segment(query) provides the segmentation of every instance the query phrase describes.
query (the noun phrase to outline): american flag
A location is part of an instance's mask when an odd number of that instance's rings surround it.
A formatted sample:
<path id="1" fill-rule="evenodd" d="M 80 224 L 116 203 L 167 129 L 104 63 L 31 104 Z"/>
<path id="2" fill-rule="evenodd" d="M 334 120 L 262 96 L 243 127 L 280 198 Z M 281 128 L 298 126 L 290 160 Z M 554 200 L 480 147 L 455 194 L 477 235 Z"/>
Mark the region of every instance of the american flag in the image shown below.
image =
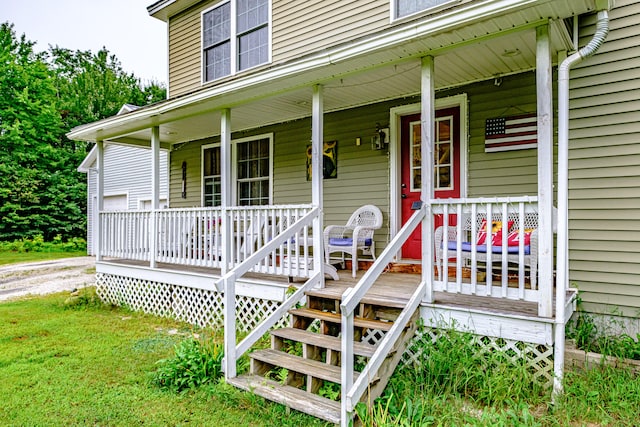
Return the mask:
<path id="1" fill-rule="evenodd" d="M 485 152 L 494 152 L 535 148 L 537 147 L 537 115 L 534 113 L 508 117 L 491 118 L 486 120 L 485 129 Z"/>

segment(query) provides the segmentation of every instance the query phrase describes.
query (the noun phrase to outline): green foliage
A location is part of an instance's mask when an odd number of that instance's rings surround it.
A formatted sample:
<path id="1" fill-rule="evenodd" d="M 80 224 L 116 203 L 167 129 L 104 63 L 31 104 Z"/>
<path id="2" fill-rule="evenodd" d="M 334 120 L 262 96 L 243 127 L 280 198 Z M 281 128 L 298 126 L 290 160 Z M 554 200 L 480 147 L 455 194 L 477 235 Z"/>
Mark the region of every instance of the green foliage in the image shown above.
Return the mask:
<path id="1" fill-rule="evenodd" d="M 625 333 L 615 333 L 616 330 L 624 330 L 624 326 L 612 324 L 608 325 L 602 323 L 598 325 L 592 316 L 586 313 L 580 313 L 576 320 L 567 327 L 567 337 L 574 340 L 578 348 L 590 352 L 594 352 L 609 356 L 640 360 L 640 334 L 636 334 L 636 339 Z"/>
<path id="2" fill-rule="evenodd" d="M 67 139 L 65 135 L 72 127 L 101 119 L 116 113 L 124 103 L 143 105 L 164 99 L 166 91 L 160 84 L 153 82 L 144 86 L 134 75 L 123 72 L 118 60 L 104 48 L 96 54 L 53 47 L 48 52 L 34 53 L 33 44 L 24 35 L 17 37 L 11 24 L 3 22 L 0 26 L 0 241 L 12 241 L 41 235 L 47 243 L 59 234 L 65 239 L 84 236 L 86 232 L 86 176 L 75 170 L 90 149 L 85 143 L 77 144 Z"/>
<path id="3" fill-rule="evenodd" d="M 340 400 L 341 392 L 341 387 L 339 384 L 328 381 L 323 381 L 322 385 L 318 391 L 318 394 L 323 397 L 336 401 Z"/>
<path id="4" fill-rule="evenodd" d="M 399 410 L 394 411 L 391 407 L 395 397 L 391 394 L 387 400 L 382 399 L 377 401 L 372 405 L 368 405 L 363 402 L 356 404 L 356 414 L 361 421 L 363 426 L 378 426 L 382 427 L 401 426 L 411 427 L 416 426 L 426 426 L 434 424 L 436 419 L 433 415 L 428 415 L 428 408 L 422 405 L 407 397 L 402 404 Z"/>
<path id="5" fill-rule="evenodd" d="M 416 379 L 427 394 L 463 396 L 488 405 L 503 402 L 516 396 L 526 396 L 530 400 L 544 401 L 546 392 L 527 368 L 525 361 L 515 355 L 496 350 L 491 352 L 483 351 L 483 343 L 470 333 L 462 333 L 447 329 L 432 344 L 421 349 L 418 363 L 411 371 L 411 380 Z M 395 385 L 401 387 L 401 382 Z M 520 361 L 515 363 L 512 359 Z"/>
<path id="6" fill-rule="evenodd" d="M 87 287 L 71 292 L 70 296 L 65 300 L 63 304 L 65 308 L 72 309 L 79 309 L 98 308 L 102 307 L 103 303 L 97 295 L 95 287 Z"/>
<path id="7" fill-rule="evenodd" d="M 175 346 L 174 350 L 175 354 L 172 358 L 159 360 L 156 372 L 153 377 L 153 382 L 161 388 L 177 392 L 189 389 L 193 389 L 209 383 L 215 383 L 222 375 L 221 365 L 223 356 L 223 344 L 212 339 L 204 341 L 192 338 L 183 341 Z"/>
<path id="8" fill-rule="evenodd" d="M 10 242 L 0 242 L 0 252 L 28 253 L 33 252 L 86 252 L 86 242 L 83 238 L 73 237 L 64 242 L 60 235 L 55 236 L 51 242 L 45 242 L 45 241 L 42 235 L 35 235 L 32 239 L 24 238 Z"/>
<path id="9" fill-rule="evenodd" d="M 95 54 L 90 51 L 74 51 L 56 46 L 50 48 L 49 54 L 51 65 L 55 73 L 55 83 L 59 98 L 58 107 L 61 112 L 66 129 L 70 129 L 76 126 L 89 122 L 96 121 L 116 114 L 125 103 L 140 106 L 160 101 L 166 99 L 166 91 L 161 84 L 154 82 L 145 85 L 131 73 L 126 73 L 117 58 L 104 47 Z"/>

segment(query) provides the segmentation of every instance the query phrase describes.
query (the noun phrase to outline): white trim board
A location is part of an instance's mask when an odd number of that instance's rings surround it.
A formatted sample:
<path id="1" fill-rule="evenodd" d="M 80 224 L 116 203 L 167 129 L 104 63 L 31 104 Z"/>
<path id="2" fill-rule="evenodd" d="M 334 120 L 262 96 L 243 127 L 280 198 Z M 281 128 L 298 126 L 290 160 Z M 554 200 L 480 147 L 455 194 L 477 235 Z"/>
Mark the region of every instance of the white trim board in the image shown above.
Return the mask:
<path id="1" fill-rule="evenodd" d="M 223 292 L 217 285 L 220 275 L 198 273 L 190 271 L 179 271 L 141 266 L 126 265 L 107 262 L 96 262 L 96 273 L 106 274 L 156 282 L 169 285 L 175 285 L 217 292 Z M 288 284 L 273 283 L 243 278 L 239 278 L 236 284 L 236 295 L 263 299 L 281 302 L 285 300 Z"/>

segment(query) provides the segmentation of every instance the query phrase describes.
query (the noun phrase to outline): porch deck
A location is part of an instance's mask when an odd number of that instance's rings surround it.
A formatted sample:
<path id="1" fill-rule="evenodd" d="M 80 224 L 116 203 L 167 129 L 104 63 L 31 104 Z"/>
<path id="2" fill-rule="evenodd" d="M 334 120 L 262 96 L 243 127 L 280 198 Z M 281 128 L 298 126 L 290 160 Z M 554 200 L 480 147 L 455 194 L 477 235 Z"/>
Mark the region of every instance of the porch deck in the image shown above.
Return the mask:
<path id="1" fill-rule="evenodd" d="M 553 323 L 555 318 L 539 318 L 537 303 L 528 301 L 436 291 L 434 295 L 434 302 L 430 304 L 422 303 L 427 307 L 481 313 L 503 317 L 529 318 L 548 323 Z M 405 305 L 420 283 L 421 275 L 414 273 L 404 273 L 387 271 L 375 282 L 367 294 L 373 298 L 396 302 L 400 305 Z M 198 266 L 188 266 L 165 263 L 158 263 L 154 271 L 187 276 L 197 276 L 213 283 L 221 277 L 221 269 Z M 341 295 L 348 288 L 355 287 L 367 270 L 359 269 L 355 278 L 350 275 L 350 270 L 338 270 L 340 278 L 338 281 L 326 279 L 324 292 L 333 295 Z M 285 288 L 292 284 L 301 284 L 304 279 L 294 279 L 293 283 L 283 276 L 254 273 L 248 273 L 243 276 L 244 281 L 249 283 L 269 285 Z M 148 262 L 124 259 L 110 258 L 98 263 L 98 273 L 110 265 L 134 269 L 149 269 Z M 575 296 L 575 290 L 569 289 L 566 295 L 566 301 L 573 301 Z M 513 286 L 517 287 L 517 282 L 513 282 Z M 554 317 L 555 315 L 555 299 L 554 301 Z"/>

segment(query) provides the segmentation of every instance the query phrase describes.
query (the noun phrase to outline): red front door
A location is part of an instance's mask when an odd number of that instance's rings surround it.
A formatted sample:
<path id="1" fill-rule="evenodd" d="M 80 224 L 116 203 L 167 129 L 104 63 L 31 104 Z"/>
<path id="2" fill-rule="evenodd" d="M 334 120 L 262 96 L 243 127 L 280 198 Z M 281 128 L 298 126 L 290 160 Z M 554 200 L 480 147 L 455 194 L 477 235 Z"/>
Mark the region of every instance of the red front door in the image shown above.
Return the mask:
<path id="1" fill-rule="evenodd" d="M 434 161 L 434 182 L 436 198 L 459 198 L 461 185 L 460 144 L 460 108 L 456 106 L 437 110 L 435 122 Z M 403 225 L 413 214 L 412 206 L 415 202 L 420 200 L 421 180 L 421 135 L 420 114 L 401 117 L 401 212 Z M 421 230 L 419 226 L 402 248 L 402 255 L 404 259 L 421 259 Z M 450 224 L 455 224 L 455 218 L 450 218 Z M 437 217 L 435 222 L 441 222 Z"/>

